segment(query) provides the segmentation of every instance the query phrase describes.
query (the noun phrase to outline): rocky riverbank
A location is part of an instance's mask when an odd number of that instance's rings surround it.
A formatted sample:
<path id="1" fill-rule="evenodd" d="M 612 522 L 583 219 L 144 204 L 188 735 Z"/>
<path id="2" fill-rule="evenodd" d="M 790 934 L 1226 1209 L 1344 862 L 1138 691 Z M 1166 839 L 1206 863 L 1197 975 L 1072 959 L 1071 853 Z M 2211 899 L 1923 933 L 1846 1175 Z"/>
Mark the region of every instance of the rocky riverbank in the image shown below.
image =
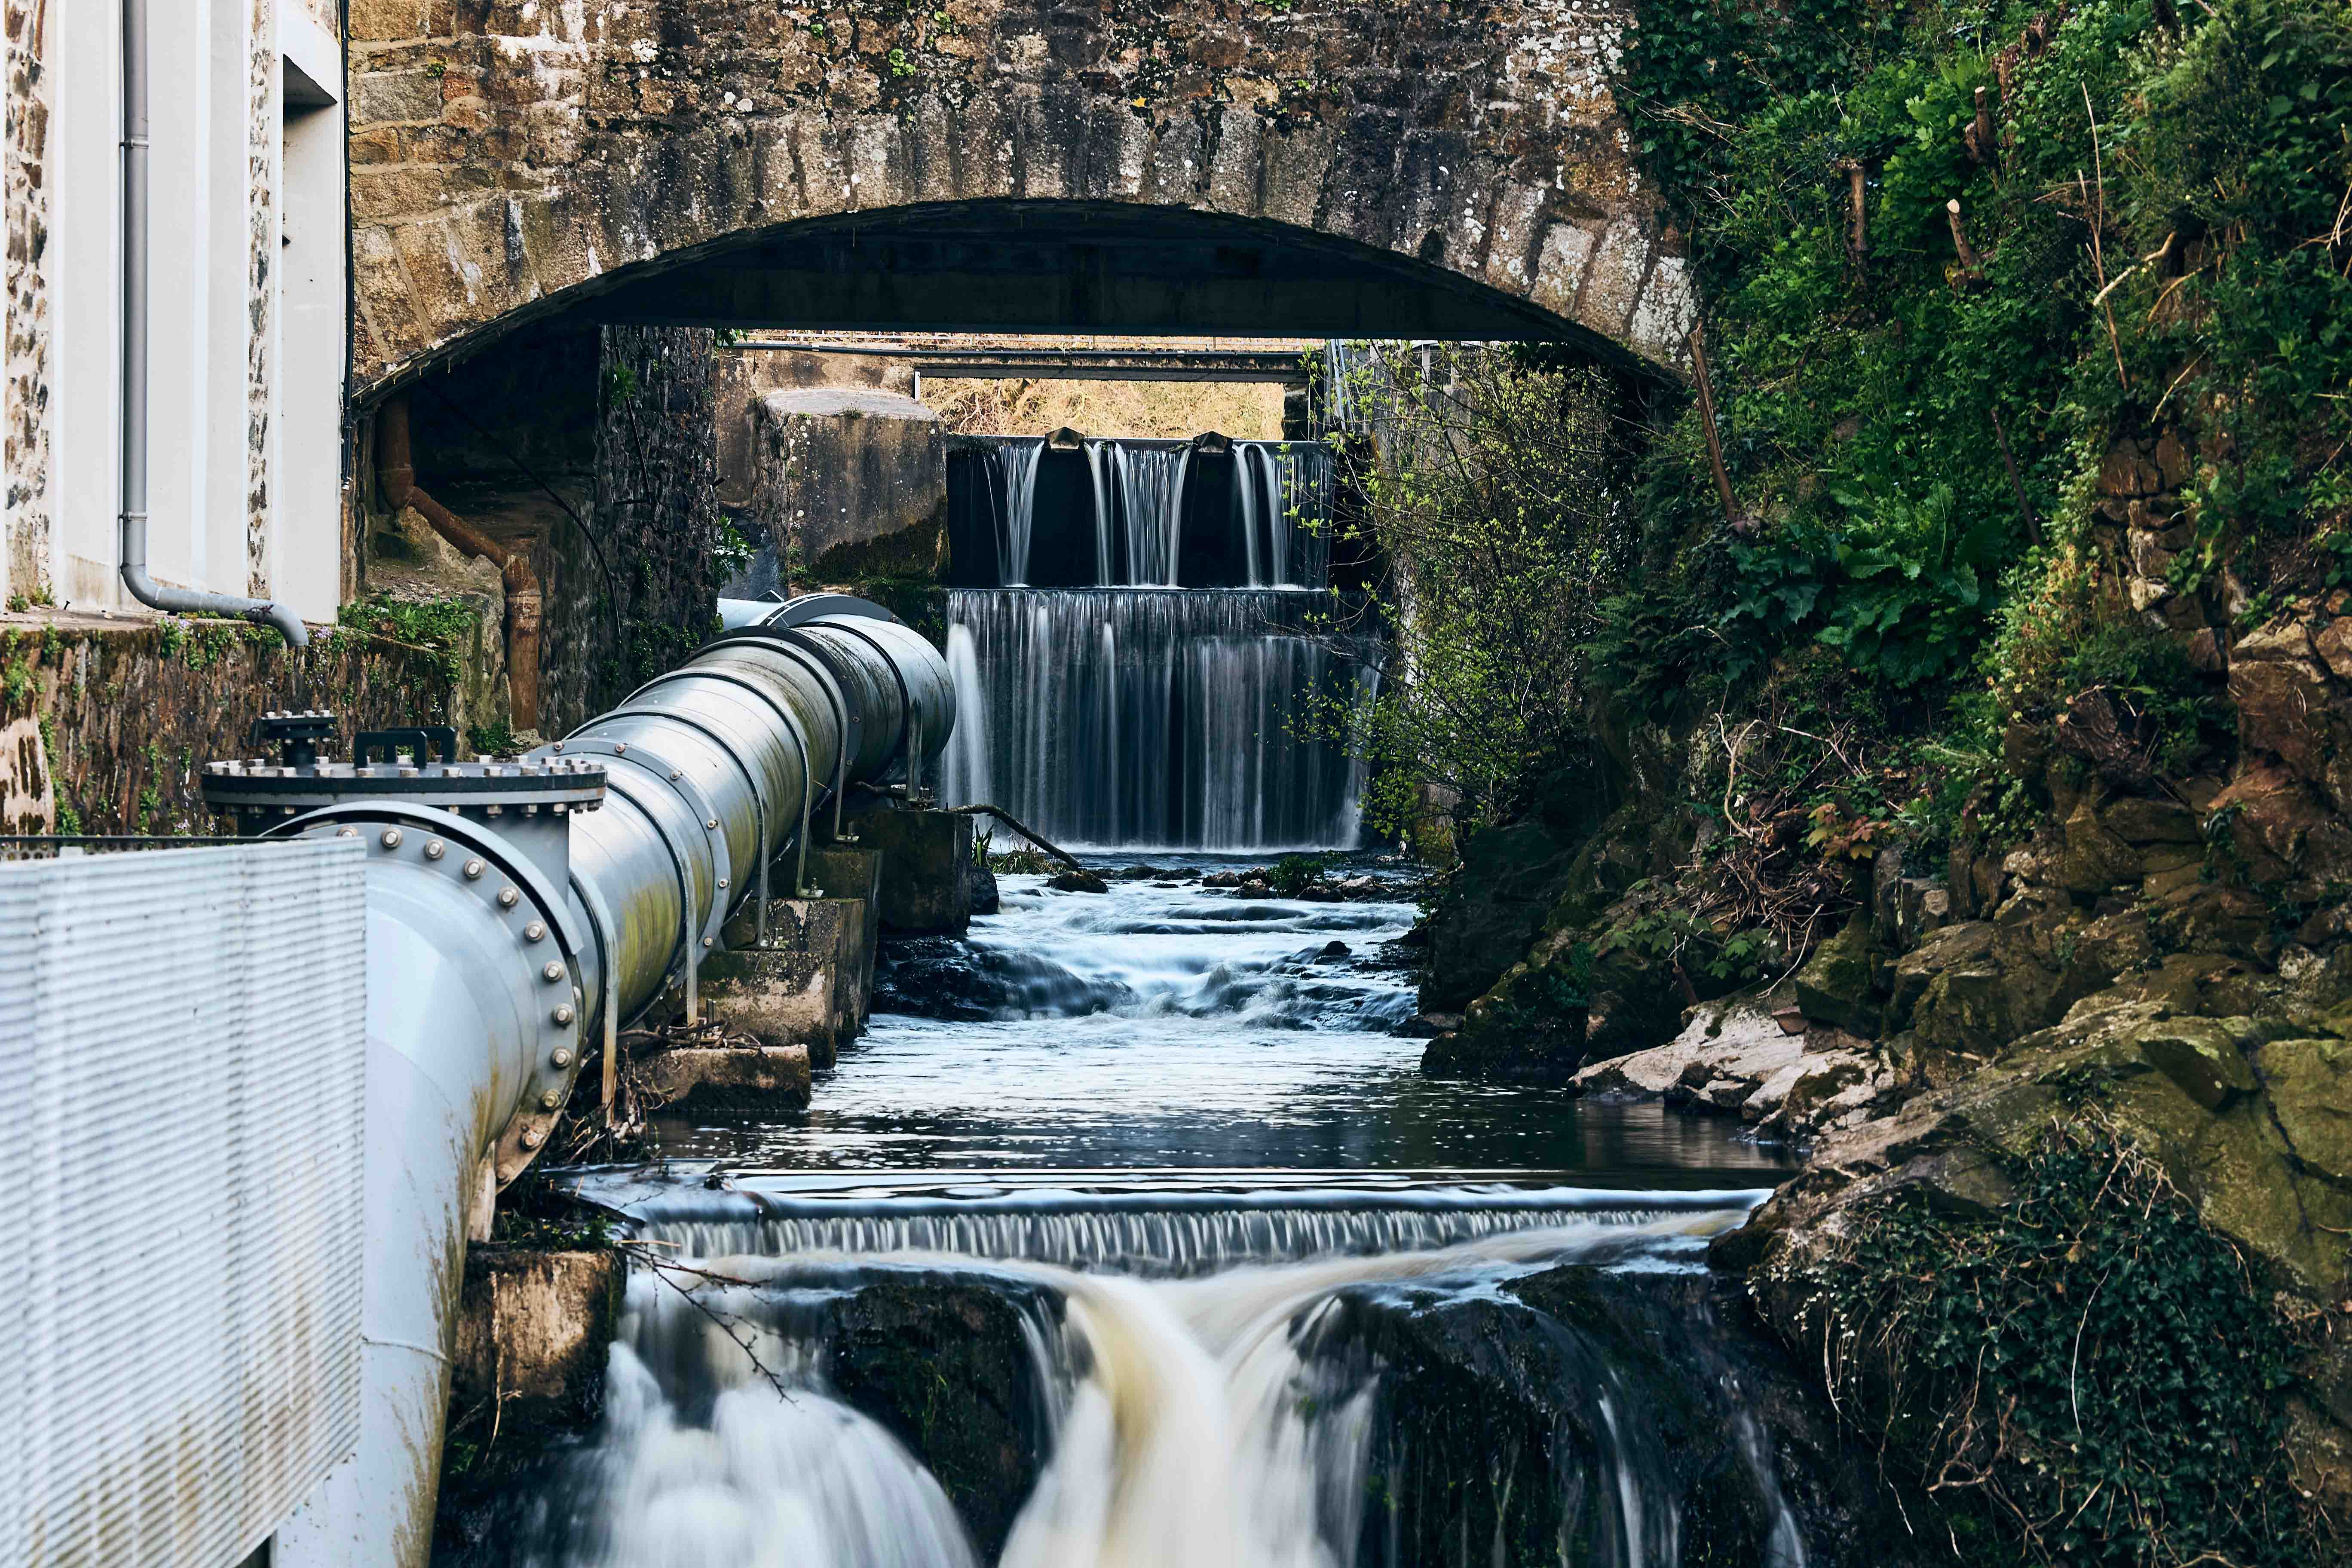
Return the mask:
<path id="1" fill-rule="evenodd" d="M 2048 1225 L 2074 1238 L 2019 1292 L 1966 1311 L 2009 1311 L 2086 1340 L 2106 1398 L 2128 1353 L 2177 1356 L 2184 1326 L 2263 1339 L 2271 1379 L 2233 1413 L 2232 1458 L 2200 1471 L 2200 1499 L 2166 1498 L 2149 1479 L 2182 1434 L 2152 1418 L 2126 1458 L 2108 1456 L 2134 1505 L 2200 1520 L 2188 1537 L 2319 1542 L 2286 1563 L 2338 1561 L 2352 1500 L 2352 663 L 2337 658 L 2352 624 L 2339 594 L 2224 641 L 2237 747 L 2197 773 L 2166 774 L 2131 738 L 2129 714 L 2095 690 L 2042 726 L 2012 725 L 2004 760 L 2012 795 L 2010 834 L 1956 837 L 1935 861 L 1898 833 L 1857 846 L 1671 804 L 1722 795 L 1726 750 L 1696 736 L 1632 735 L 1628 749 L 1684 763 L 1583 837 L 1541 817 L 1473 837 L 1428 925 L 1428 1072 L 1556 1081 L 1564 1094 L 1657 1098 L 1808 1151 L 1806 1170 L 1713 1256 L 1745 1280 L 1762 1321 L 1810 1363 L 1849 1414 L 1928 1393 L 1957 1402 L 1901 1440 L 1923 1483 L 1967 1468 L 1951 1493 L 2030 1533 L 2051 1526 L 2034 1509 L 2084 1501 L 2091 1463 L 2024 1418 L 1992 1430 L 1966 1403 L 1994 1393 L 2030 1407 L 2041 1373 L 1942 1382 L 1916 1361 L 1922 1312 L 1946 1310 L 1887 1276 L 1855 1295 L 1834 1284 L 1896 1265 L 1943 1269 Z M 1730 902 L 1727 883 L 1758 868 L 1812 897 L 1794 939 L 1691 913 Z M 2128 1187 L 2151 1235 L 2174 1221 L 2217 1246 L 2209 1273 L 2169 1276 L 2115 1240 L 2115 1192 Z M 2116 1271 L 2138 1275 L 2137 1316 L 2098 1326 L 2092 1300 Z M 2113 1181 L 2051 1200 L 2048 1171 L 2069 1160 L 2103 1162 Z M 2208 1368 L 2184 1376 L 2209 1394 L 2228 1379 Z M 2230 1496 L 2268 1500 L 2242 1520 Z M 2045 1200 L 2069 1217 L 2022 1218 Z M 2021 1480 L 2040 1467 L 2055 1491 Z M 2174 1410 L 2183 1426 L 2217 1415 Z"/>

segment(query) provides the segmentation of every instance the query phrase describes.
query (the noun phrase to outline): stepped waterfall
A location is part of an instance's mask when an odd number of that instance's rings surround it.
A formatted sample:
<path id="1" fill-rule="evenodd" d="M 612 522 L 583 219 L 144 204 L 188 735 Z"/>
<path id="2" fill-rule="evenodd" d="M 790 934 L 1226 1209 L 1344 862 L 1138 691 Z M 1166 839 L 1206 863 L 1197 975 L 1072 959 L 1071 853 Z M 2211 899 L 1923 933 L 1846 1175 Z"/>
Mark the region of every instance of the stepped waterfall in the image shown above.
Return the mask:
<path id="1" fill-rule="evenodd" d="M 1351 720 L 1376 693 L 1380 639 L 1359 627 L 1334 631 L 1360 607 L 1328 593 L 1332 463 L 1315 443 L 1236 442 L 1213 452 L 1185 443 L 1088 439 L 1076 451 L 1053 452 L 1044 439 L 1006 437 L 974 446 L 950 471 L 950 528 L 961 522 L 958 559 L 992 564 L 992 578 L 962 571 L 948 602 L 950 662 L 965 714 L 942 779 L 951 802 L 999 804 L 1057 842 L 1100 847 L 1178 847 L 1236 853 L 1354 847 L 1364 771 L 1344 742 Z"/>

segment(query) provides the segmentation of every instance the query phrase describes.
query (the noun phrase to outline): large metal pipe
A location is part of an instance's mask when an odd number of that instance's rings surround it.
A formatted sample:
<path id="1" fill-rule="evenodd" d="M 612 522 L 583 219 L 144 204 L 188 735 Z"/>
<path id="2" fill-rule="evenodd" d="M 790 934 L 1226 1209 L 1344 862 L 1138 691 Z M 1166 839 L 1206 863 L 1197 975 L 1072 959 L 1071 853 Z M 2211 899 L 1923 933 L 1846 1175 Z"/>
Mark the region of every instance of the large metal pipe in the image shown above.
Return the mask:
<path id="1" fill-rule="evenodd" d="M 828 795 L 936 756 L 953 730 L 956 705 L 943 658 L 926 640 L 870 605 L 832 605 L 798 622 L 730 631 L 565 739 L 513 763 L 432 762 L 419 731 L 410 758 L 346 763 L 214 763 L 205 773 L 206 798 L 256 831 L 358 836 L 369 846 L 369 1029 L 363 1425 L 358 1453 L 277 1537 L 281 1568 L 422 1567 L 429 1554 L 455 1310 L 469 1226 L 478 1226 L 497 1186 L 519 1174 L 545 1142 L 596 1033 L 609 1045 L 619 1026 L 681 991 L 691 1011 L 699 965 L 733 908 L 765 887 L 771 864 L 804 843 L 811 816 Z M 323 720 L 281 719 L 283 736 Z"/>
<path id="2" fill-rule="evenodd" d="M 148 76 L 148 0 L 122 0 L 121 263 L 122 267 L 121 510 L 119 518 L 120 573 L 126 588 L 138 602 L 166 611 L 245 618 L 275 626 L 291 647 L 307 647 L 310 636 L 302 618 L 289 607 L 276 602 L 166 586 L 154 582 L 148 572 L 150 289 L 149 284 L 150 125 Z"/>

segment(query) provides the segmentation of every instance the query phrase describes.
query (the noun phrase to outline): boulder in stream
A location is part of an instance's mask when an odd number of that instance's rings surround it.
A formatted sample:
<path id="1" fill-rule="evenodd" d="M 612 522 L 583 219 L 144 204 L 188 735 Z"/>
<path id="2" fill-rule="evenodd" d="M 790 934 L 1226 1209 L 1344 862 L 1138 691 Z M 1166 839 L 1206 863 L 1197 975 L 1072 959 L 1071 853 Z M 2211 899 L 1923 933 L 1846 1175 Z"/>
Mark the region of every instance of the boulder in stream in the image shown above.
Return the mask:
<path id="1" fill-rule="evenodd" d="M 1626 1275 L 1574 1264 L 1528 1276 L 1494 1290 L 1454 1291 L 1379 1285 L 1348 1289 L 1304 1331 L 1321 1366 L 1373 1376 L 1366 1497 L 1353 1562 L 1453 1568 L 1664 1560 L 1664 1543 L 1677 1540 L 1684 1568 L 1746 1568 L 1806 1563 L 1812 1568 L 1885 1568 L 1945 1560 L 1942 1542 L 1912 1535 L 1869 1450 L 1841 1432 L 1784 1354 L 1755 1329 L 1734 1285 L 1704 1273 Z"/>

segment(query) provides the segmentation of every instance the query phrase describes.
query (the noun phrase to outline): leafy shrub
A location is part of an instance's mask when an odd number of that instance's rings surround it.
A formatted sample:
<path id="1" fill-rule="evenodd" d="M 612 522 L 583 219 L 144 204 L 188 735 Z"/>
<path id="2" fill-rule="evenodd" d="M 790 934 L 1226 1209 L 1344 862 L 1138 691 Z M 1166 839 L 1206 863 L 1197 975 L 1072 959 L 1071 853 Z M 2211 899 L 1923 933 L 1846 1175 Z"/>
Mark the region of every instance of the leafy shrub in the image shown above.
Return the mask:
<path id="1" fill-rule="evenodd" d="M 1327 859 L 1324 856 L 1310 854 L 1292 854 L 1279 858 L 1266 874 L 1267 882 L 1276 896 L 1294 900 L 1322 883 L 1326 874 Z"/>

